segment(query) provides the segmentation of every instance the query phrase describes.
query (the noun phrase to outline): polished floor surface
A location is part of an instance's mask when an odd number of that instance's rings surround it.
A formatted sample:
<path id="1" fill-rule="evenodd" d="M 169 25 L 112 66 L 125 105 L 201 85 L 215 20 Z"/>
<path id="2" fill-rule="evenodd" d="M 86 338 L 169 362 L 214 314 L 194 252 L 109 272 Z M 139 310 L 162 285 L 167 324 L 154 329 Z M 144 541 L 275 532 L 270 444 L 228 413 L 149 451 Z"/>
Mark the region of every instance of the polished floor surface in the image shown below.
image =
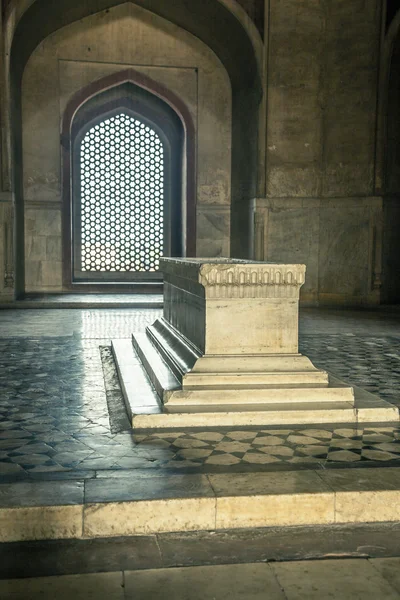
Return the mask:
<path id="1" fill-rule="evenodd" d="M 60 600 L 95 600 L 163 600 L 167 599 L 182 600 L 324 600 L 329 598 L 335 600 L 400 600 L 400 558 L 387 558 L 370 560 L 362 559 L 332 560 L 225 565 L 131 571 L 0 581 L 0 597 L 6 600 L 52 600 L 56 598 Z"/>
<path id="2" fill-rule="evenodd" d="M 158 308 L 162 307 L 163 301 L 162 293 L 158 293 L 162 288 L 162 284 L 155 284 L 157 293 L 147 293 L 135 294 L 131 293 L 115 294 L 74 293 L 66 294 L 30 294 L 19 300 L 0 304 L 0 308 L 18 308 L 27 309 L 31 308 L 42 309 L 57 308 L 61 306 L 64 308 L 96 308 L 100 306 L 104 308 L 141 308 L 145 307 Z"/>
<path id="3" fill-rule="evenodd" d="M 82 477 L 95 477 L 98 472 L 107 471 L 114 475 L 132 469 L 170 469 L 196 471 L 235 471 L 310 468 L 328 468 L 340 466 L 400 466 L 400 430 L 398 426 L 367 425 L 356 429 L 342 425 L 295 428 L 291 427 L 206 431 L 182 431 L 136 434 L 111 418 L 113 406 L 122 406 L 122 397 L 117 385 L 110 386 L 110 365 L 104 360 L 111 338 L 129 338 L 133 332 L 142 331 L 160 315 L 159 309 L 97 309 L 0 310 L 0 477 L 2 482 L 31 478 L 69 477 L 77 473 Z M 300 349 L 318 366 L 325 368 L 344 379 L 368 390 L 395 404 L 400 406 L 400 312 L 395 309 L 364 311 L 302 309 L 300 323 Z"/>

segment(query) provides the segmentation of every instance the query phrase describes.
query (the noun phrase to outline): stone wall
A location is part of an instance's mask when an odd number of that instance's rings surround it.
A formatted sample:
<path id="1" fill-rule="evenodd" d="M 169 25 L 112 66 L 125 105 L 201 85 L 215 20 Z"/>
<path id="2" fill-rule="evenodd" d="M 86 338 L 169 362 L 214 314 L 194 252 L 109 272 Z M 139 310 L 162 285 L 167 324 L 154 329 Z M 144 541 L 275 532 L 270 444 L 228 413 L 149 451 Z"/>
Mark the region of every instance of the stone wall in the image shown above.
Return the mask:
<path id="1" fill-rule="evenodd" d="M 386 122 L 387 130 L 387 135 L 385 153 L 384 182 L 385 199 L 384 222 L 383 270 L 383 282 L 382 297 L 384 302 L 393 304 L 400 302 L 400 280 L 399 276 L 400 268 L 400 148 L 400 41 L 399 37 L 394 45 L 391 62 L 387 100 Z"/>
<path id="2" fill-rule="evenodd" d="M 251 83 L 239 86 L 231 74 L 235 93 L 233 133 L 240 130 L 242 143 L 234 146 L 246 168 L 232 172 L 235 190 L 231 190 L 231 85 L 226 72 L 214 53 L 195 36 L 131 3 L 87 17 L 57 31 L 40 44 L 29 60 L 23 80 L 23 143 L 26 277 L 27 291 L 61 290 L 60 122 L 68 99 L 80 88 L 105 75 L 132 66 L 165 85 L 185 100 L 195 121 L 198 140 L 197 193 L 198 255 L 212 256 L 229 254 L 231 241 L 237 255 L 247 256 L 253 245 L 258 259 L 307 264 L 306 284 L 302 287 L 302 302 L 350 305 L 376 304 L 382 301 L 400 301 L 399 269 L 400 265 L 399 157 L 400 119 L 398 103 L 400 75 L 391 83 L 386 161 L 386 188 L 379 188 L 374 180 L 377 167 L 377 100 L 383 91 L 378 86 L 382 17 L 382 0 L 265 0 L 264 100 L 261 105 L 258 133 L 254 129 L 241 105 L 251 91 Z M 262 33 L 264 0 L 237 0 Z M 10 224 L 12 196 L 4 184 L 0 196 L 0 232 L 5 219 Z M 258 136 L 258 185 L 245 159 Z M 9 293 L 4 286 L 5 261 L 4 244 L 0 244 L 0 295 Z M 400 73 L 400 61 L 395 54 L 392 66 Z M 258 196 L 249 208 L 248 195 Z M 226 56 L 233 49 L 226 40 Z M 16 161 L 14 173 L 20 168 L 20 161 Z"/>
<path id="3" fill-rule="evenodd" d="M 312 0 L 271 0 L 270 36 L 268 134 L 268 195 L 272 197 L 339 197 L 372 195 L 373 189 L 375 127 L 376 95 L 380 24 L 377 18 L 377 0 L 360 1 L 338 0 L 319 2 Z"/>
<path id="4" fill-rule="evenodd" d="M 307 264 L 306 284 L 302 290 L 302 300 L 313 303 L 363 304 L 379 302 L 380 259 L 375 250 L 381 235 L 382 201 L 374 196 L 376 105 L 380 34 L 380 6 L 378 0 L 270 0 L 270 27 L 268 77 L 267 154 L 267 202 L 257 201 L 261 214 L 265 205 L 268 210 L 268 222 L 264 227 L 264 258 L 273 261 L 303 262 Z"/>
<path id="5" fill-rule="evenodd" d="M 370 197 L 358 198 L 348 197 L 323 199 L 313 198 L 277 198 L 257 201 L 257 212 L 261 220 L 264 234 L 263 259 L 274 262 L 302 263 L 307 265 L 306 281 L 301 291 L 301 301 L 306 304 L 351 305 L 376 304 L 379 299 L 379 287 L 381 276 L 382 197 Z"/>
<path id="6" fill-rule="evenodd" d="M 183 99 L 189 109 L 195 126 L 197 139 L 197 254 L 207 256 L 230 255 L 231 113 L 231 92 L 229 78 L 215 54 L 196 38 L 168 22 L 132 4 L 124 5 L 102 12 L 62 29 L 45 40 L 31 56 L 24 74 L 22 93 L 23 107 L 23 151 L 25 219 L 25 270 L 26 292 L 62 290 L 61 233 L 61 184 L 60 125 L 68 100 L 79 90 L 101 77 L 132 67 L 162 84 Z"/>

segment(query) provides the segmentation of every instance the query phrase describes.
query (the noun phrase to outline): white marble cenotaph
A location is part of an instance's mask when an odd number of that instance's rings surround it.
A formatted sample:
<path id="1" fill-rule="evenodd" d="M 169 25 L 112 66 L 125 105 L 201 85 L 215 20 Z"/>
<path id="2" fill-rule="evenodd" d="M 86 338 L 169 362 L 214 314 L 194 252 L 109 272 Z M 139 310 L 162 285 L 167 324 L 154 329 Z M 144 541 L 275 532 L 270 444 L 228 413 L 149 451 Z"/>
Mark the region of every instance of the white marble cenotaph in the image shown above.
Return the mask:
<path id="1" fill-rule="evenodd" d="M 354 388 L 335 379 L 313 365 L 309 359 L 298 352 L 298 310 L 300 289 L 305 279 L 306 265 L 270 263 L 221 258 L 172 259 L 161 259 L 161 270 L 164 275 L 164 316 L 147 328 L 146 333 L 133 335 L 133 345 L 159 397 L 159 406 L 147 411 L 134 409 L 141 401 L 127 399 L 134 424 L 140 427 L 262 425 L 288 423 L 307 423 L 399 420 L 398 409 L 363 390 L 358 390 L 358 400 Z M 115 347 L 116 362 L 122 362 Z"/>

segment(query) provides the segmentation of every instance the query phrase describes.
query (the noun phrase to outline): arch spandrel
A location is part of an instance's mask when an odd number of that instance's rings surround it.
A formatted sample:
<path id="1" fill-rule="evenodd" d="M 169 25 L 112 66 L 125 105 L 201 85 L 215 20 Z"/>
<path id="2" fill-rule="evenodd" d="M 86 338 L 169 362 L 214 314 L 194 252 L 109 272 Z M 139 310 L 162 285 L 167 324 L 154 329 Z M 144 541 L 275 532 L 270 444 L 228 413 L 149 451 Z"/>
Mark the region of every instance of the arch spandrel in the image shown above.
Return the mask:
<path id="1" fill-rule="evenodd" d="M 137 0 L 133 3 L 153 12 L 190 32 L 212 48 L 223 63 L 229 74 L 233 83 L 240 73 L 248 79 L 254 90 L 261 94 L 261 75 L 263 51 L 263 42 L 255 25 L 244 9 L 234 0 L 192 0 L 191 11 L 188 11 L 184 0 L 178 0 L 174 3 L 166 3 L 162 0 Z M 71 0 L 60 0 L 56 3 L 46 0 L 11 0 L 6 12 L 5 24 L 6 34 L 6 54 L 22 71 L 30 55 L 41 41 L 59 29 L 88 15 L 108 9 L 119 4 L 124 4 L 128 0 L 88 0 L 84 3 L 78 2 L 72 5 Z"/>

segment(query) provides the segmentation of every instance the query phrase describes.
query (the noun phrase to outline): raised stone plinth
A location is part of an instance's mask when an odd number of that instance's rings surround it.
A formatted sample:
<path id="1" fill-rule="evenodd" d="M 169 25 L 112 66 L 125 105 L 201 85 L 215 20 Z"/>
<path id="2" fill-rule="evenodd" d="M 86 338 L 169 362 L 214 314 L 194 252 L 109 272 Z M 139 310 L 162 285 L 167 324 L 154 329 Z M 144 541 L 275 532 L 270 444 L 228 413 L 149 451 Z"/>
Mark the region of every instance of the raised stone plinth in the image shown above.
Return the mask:
<path id="1" fill-rule="evenodd" d="M 316 369 L 307 358 L 298 354 L 298 313 L 299 291 L 305 277 L 305 265 L 284 265 L 228 259 L 164 259 L 161 265 L 164 275 L 164 316 L 147 329 L 146 335 L 135 336 L 135 346 L 167 410 L 179 407 L 221 407 L 224 411 L 231 405 L 255 405 L 314 402 L 355 402 L 351 387 L 329 387 L 328 373 Z M 173 375 L 168 385 L 162 384 L 157 374 L 160 369 L 153 348 L 160 354 Z"/>
<path id="2" fill-rule="evenodd" d="M 261 425 L 291 423 L 353 422 L 361 419 L 378 422 L 398 420 L 398 409 L 374 396 L 357 393 L 355 403 L 354 388 L 329 376 L 327 372 L 317 369 L 308 358 L 298 353 L 298 314 L 299 292 L 305 278 L 305 266 L 257 262 L 219 258 L 215 259 L 162 259 L 161 266 L 164 276 L 164 314 L 142 334 L 133 335 L 133 345 L 160 399 L 159 406 L 149 398 L 140 401 L 134 387 L 137 379 L 125 345 L 114 343 L 114 351 L 127 404 L 133 423 L 139 427 L 176 427 L 226 425 Z"/>

